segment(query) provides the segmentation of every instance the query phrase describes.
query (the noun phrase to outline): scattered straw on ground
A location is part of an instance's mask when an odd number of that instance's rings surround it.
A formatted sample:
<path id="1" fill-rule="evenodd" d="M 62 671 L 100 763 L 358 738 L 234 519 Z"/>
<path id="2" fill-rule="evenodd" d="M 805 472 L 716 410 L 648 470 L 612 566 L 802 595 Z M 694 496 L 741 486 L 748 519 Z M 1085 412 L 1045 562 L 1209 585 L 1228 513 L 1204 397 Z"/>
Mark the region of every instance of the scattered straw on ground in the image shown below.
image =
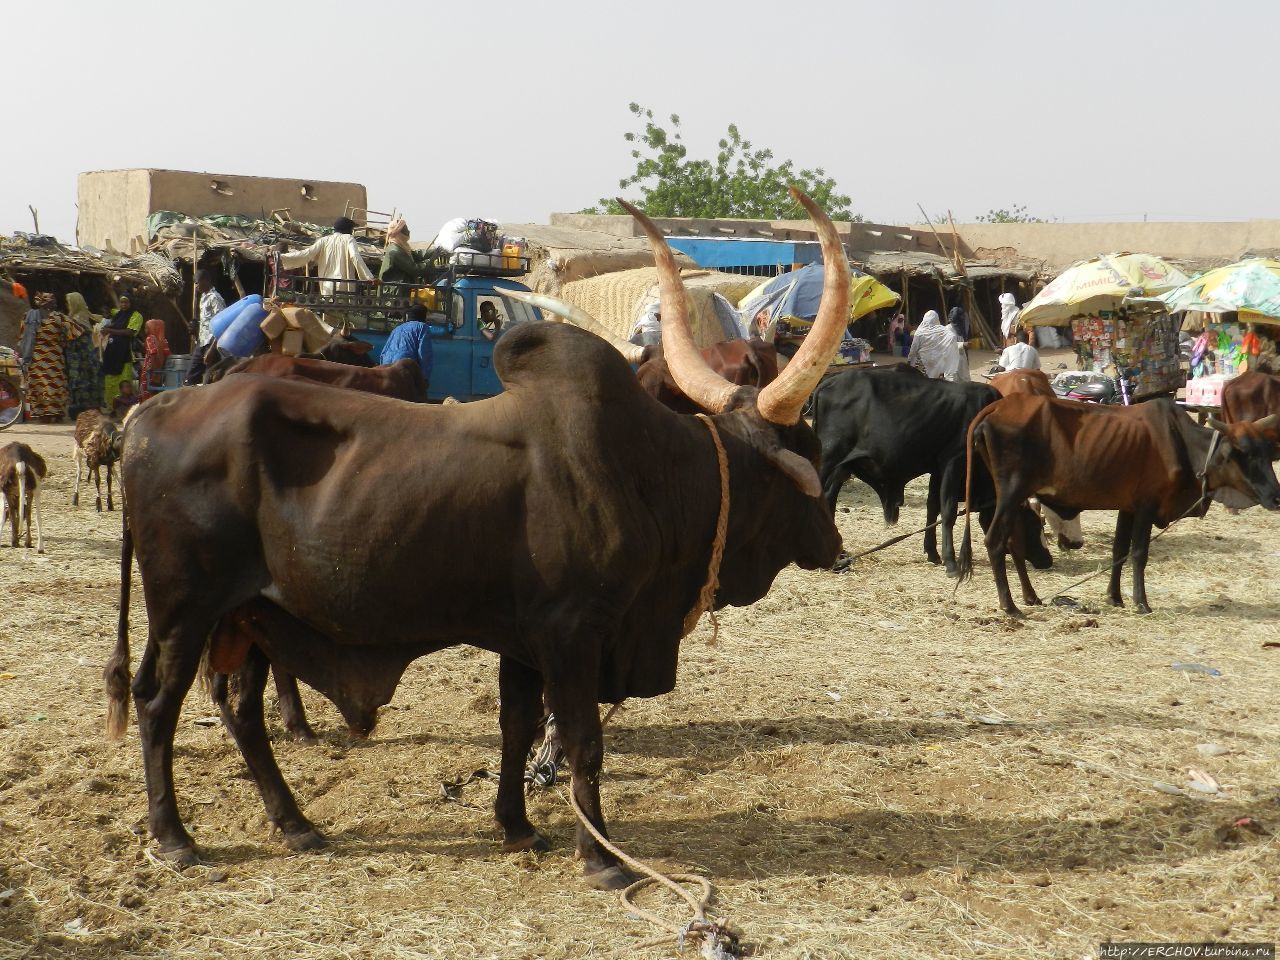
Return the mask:
<path id="1" fill-rule="evenodd" d="M 860 562 L 845 576 L 786 570 L 762 603 L 722 615 L 719 646 L 708 649 L 706 623 L 686 642 L 678 689 L 666 698 L 628 704 L 608 727 L 604 800 L 614 839 L 633 855 L 671 870 L 703 870 L 718 886 L 717 912 L 738 924 L 761 957 L 1085 957 L 1103 940 L 1271 940 L 1280 928 L 1280 841 L 1232 824 L 1245 816 L 1278 829 L 1280 648 L 1274 572 L 1280 557 L 1280 519 L 1255 510 L 1233 518 L 1216 509 L 1206 521 L 1185 523 L 1155 544 L 1149 573 L 1150 617 L 1104 607 L 1100 579 L 1074 594 L 1088 609 L 1040 608 L 1021 624 L 1000 617 L 985 569 L 952 598 L 950 581 L 925 562 L 915 540 Z M 498 762 L 494 658 L 465 648 L 414 665 L 370 743 L 352 743 L 331 706 L 308 695 L 320 746 L 276 740 L 280 763 L 306 811 L 333 841 L 322 854 L 292 855 L 270 831 L 239 756 L 198 693 L 187 700 L 175 761 L 181 807 L 206 861 L 180 874 L 150 852 L 136 726 L 119 745 L 104 742 L 100 671 L 114 637 L 119 517 L 68 507 L 70 462 L 61 436 L 46 497 L 46 557 L 0 548 L 0 957 L 552 958 L 670 956 L 670 949 L 634 950 L 656 932 L 627 916 L 614 897 L 585 889 L 572 856 L 572 814 L 554 794 L 535 794 L 530 814 L 557 842 L 550 855 L 500 855 L 491 816 L 492 784 L 468 785 L 460 805 L 440 800 L 440 781 Z M 1107 559 L 1110 516 L 1086 517 L 1087 548 L 1034 577 L 1044 597 Z M 886 533 L 864 487 L 849 485 L 838 520 L 852 549 L 878 543 Z M 1219 796 L 1167 795 L 1153 781 L 1185 788 L 1192 768 L 1223 784 Z M 910 488 L 903 525 L 923 518 L 923 485 Z M 134 659 L 143 645 L 145 615 L 136 589 Z M 1170 669 L 1173 662 L 1212 666 L 1221 677 Z"/>

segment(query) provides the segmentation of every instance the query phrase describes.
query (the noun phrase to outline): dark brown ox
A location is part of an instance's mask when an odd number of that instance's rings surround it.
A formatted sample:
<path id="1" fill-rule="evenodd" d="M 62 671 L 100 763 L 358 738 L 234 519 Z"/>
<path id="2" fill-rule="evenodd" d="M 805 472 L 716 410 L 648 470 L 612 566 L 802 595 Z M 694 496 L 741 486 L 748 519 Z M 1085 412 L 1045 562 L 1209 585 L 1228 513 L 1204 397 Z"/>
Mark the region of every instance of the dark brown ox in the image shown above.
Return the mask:
<path id="1" fill-rule="evenodd" d="M 1280 376 L 1254 371 L 1249 371 L 1227 382 L 1222 393 L 1222 411 L 1224 422 L 1231 423 L 1261 420 L 1272 415 L 1280 415 Z M 1273 459 L 1280 458 L 1280 424 L 1273 425 L 1264 432 L 1273 447 Z"/>
<path id="2" fill-rule="evenodd" d="M 1003 397 L 1017 394 L 1050 397 L 1056 397 L 1048 377 L 1043 371 L 1030 369 L 1015 369 L 990 377 L 990 385 Z M 1078 516 L 1066 520 L 1034 498 L 1030 502 L 1031 508 L 1044 517 L 1055 535 L 1060 550 L 1081 549 L 1084 543 L 1081 522 Z"/>
<path id="3" fill-rule="evenodd" d="M 226 372 L 226 376 L 248 373 L 281 378 L 309 380 L 335 387 L 372 393 L 416 403 L 427 403 L 427 385 L 418 362 L 405 357 L 391 364 L 369 367 L 357 366 L 320 359 L 267 354 L 243 360 Z"/>
<path id="4" fill-rule="evenodd" d="M 142 743 L 151 831 L 166 854 L 190 863 L 196 852 L 179 814 L 172 775 L 173 740 L 179 712 L 205 652 L 225 671 L 237 666 L 238 651 L 218 649 L 215 627 L 224 615 L 271 604 L 310 629 L 310 643 L 298 644 L 299 631 L 263 632 L 242 655 L 257 664 L 258 702 L 267 660 L 320 687 L 324 674 L 368 677 L 371 690 L 393 688 L 404 662 L 462 642 L 498 653 L 502 766 L 495 811 L 509 851 L 547 846 L 526 816 L 522 776 L 545 700 L 557 717 L 580 809 L 603 832 L 599 793 L 603 745 L 598 703 L 663 694 L 674 686 L 679 644 L 702 606 L 747 605 L 765 595 L 779 570 L 793 562 L 809 570 L 829 567 L 841 540 L 819 492 L 817 439 L 799 414 L 837 348 L 848 313 L 848 265 L 834 226 L 805 196 L 796 194 L 817 222 L 826 264 L 824 298 L 813 330 L 780 378 L 761 390 L 732 385 L 711 371 L 694 348 L 678 268 L 657 227 L 634 210 L 654 246 L 659 269 L 666 360 L 682 390 L 712 414 L 706 422 L 672 413 L 643 392 L 616 351 L 597 337 L 564 324 L 523 324 L 500 339 L 493 360 L 506 391 L 482 402 L 444 408 L 352 392 L 337 403 L 331 388 L 300 382 L 242 375 L 202 390 L 169 392 L 147 403 L 127 426 L 124 482 L 130 508 L 122 561 L 122 606 L 117 646 L 106 667 L 110 735 L 123 733 L 129 677 L 126 575 L 134 548 L 148 606 L 148 639 L 132 687 Z M 232 717 L 231 729 L 272 819 L 295 849 L 323 843 L 288 791 L 270 749 L 259 708 Z M 589 883 L 613 889 L 630 881 L 614 857 L 581 828 L 576 839 Z"/>
<path id="5" fill-rule="evenodd" d="M 980 412 L 969 428 L 968 476 L 972 477 L 974 450 L 983 460 L 996 484 L 996 511 L 985 538 L 1002 611 L 1016 617 L 1023 616 L 1011 599 L 1005 565 L 1005 553 L 1012 552 L 1026 604 L 1040 603 L 1027 575 L 1020 538 L 1011 536 L 1016 508 L 1033 495 L 1064 517 L 1074 517 L 1084 510 L 1118 510 L 1108 601 L 1121 607 L 1120 576 L 1126 557 L 1132 561 L 1134 606 L 1142 613 L 1149 612 L 1144 579 L 1152 526 L 1163 528 L 1185 516 L 1203 516 L 1212 498 L 1235 508 L 1260 503 L 1269 510 L 1280 509 L 1280 491 L 1262 432 L 1270 424 L 1216 424 L 1217 430 L 1198 426 L 1166 398 L 1128 407 L 1106 406 L 1017 394 L 998 401 Z M 960 558 L 961 578 L 972 575 L 970 527 L 967 517 Z"/>

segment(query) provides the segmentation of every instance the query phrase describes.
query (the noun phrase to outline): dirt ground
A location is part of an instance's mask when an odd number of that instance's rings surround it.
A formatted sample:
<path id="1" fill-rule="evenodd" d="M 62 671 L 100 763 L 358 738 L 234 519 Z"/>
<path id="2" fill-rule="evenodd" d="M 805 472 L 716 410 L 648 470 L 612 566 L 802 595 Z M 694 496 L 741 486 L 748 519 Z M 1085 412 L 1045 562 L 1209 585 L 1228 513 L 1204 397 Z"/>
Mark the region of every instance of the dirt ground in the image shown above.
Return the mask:
<path id="1" fill-rule="evenodd" d="M 1001 617 L 986 567 L 953 596 L 951 581 L 924 560 L 917 538 L 857 563 L 846 575 L 785 570 L 760 604 L 722 614 L 717 647 L 706 622 L 686 641 L 678 688 L 665 698 L 629 703 L 607 727 L 603 796 L 614 837 L 630 854 L 672 871 L 699 870 L 717 885 L 716 910 L 738 925 L 758 956 L 781 958 L 1091 957 L 1103 940 L 1266 940 L 1280 932 L 1280 841 L 1249 829 L 1280 830 L 1280 604 L 1272 579 L 1280 556 L 1280 518 L 1255 509 L 1234 518 L 1215 508 L 1206 520 L 1181 523 L 1152 547 L 1149 617 L 1103 606 L 1101 578 L 1070 592 L 1084 607 L 1039 607 L 1021 624 Z M 441 800 L 441 782 L 497 763 L 496 659 L 465 648 L 415 663 L 371 741 L 354 742 L 329 704 L 305 693 L 321 744 L 284 741 L 271 703 L 279 762 L 305 810 L 332 842 L 322 853 L 292 854 L 270 830 L 241 760 L 200 691 L 189 696 L 179 730 L 176 769 L 180 805 L 205 861 L 181 873 L 152 855 L 135 725 L 118 745 L 105 742 L 101 669 L 115 638 L 120 515 L 70 508 L 69 427 L 37 427 L 0 434 L 0 442 L 25 437 L 50 456 L 53 473 L 46 491 L 46 555 L 0 548 L 0 957 L 556 958 L 673 956 L 673 948 L 638 948 L 659 932 L 629 915 L 613 895 L 586 890 L 572 856 L 572 814 L 557 793 L 535 792 L 530 815 L 556 842 L 551 854 L 502 856 L 490 810 L 495 788 L 483 780 L 464 788 L 460 804 Z M 1109 558 L 1111 515 L 1086 516 L 1087 546 L 1034 577 L 1044 598 Z M 886 538 L 878 505 L 861 484 L 847 485 L 837 518 L 850 550 Z M 923 525 L 924 484 L 910 487 L 900 533 Z M 140 588 L 132 611 L 134 664 L 146 638 Z M 1193 769 L 1222 785 L 1215 795 L 1188 788 Z M 673 903 L 645 893 L 641 899 L 683 922 Z M 1204 664 L 1219 676 L 1171 667 Z"/>

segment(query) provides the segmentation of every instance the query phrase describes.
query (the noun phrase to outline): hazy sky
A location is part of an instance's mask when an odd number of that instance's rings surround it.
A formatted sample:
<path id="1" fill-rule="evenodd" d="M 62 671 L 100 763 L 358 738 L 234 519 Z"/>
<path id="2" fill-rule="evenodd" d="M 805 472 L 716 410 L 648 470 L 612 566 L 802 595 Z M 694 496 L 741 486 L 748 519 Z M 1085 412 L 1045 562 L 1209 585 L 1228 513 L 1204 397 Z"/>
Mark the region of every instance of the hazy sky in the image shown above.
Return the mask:
<path id="1" fill-rule="evenodd" d="M 1266 174 L 1280 147 L 1272 97 L 1280 3 L 1256 2 L 771 2 L 465 2 L 173 2 L 21 0 L 0 9 L 9 104 L 0 195 L 0 232 L 31 229 L 28 203 L 39 208 L 43 231 L 74 238 L 76 173 L 96 169 L 149 167 L 363 182 L 373 209 L 401 208 L 422 240 L 449 217 L 479 215 L 507 222 L 539 221 L 612 194 L 633 165 L 622 133 L 632 128 L 629 101 L 681 116 L 692 152 L 709 155 L 727 124 L 801 166 L 823 165 L 869 220 L 907 222 L 951 208 L 959 221 L 1016 202 L 1039 216 L 1071 220 L 1280 218 L 1280 194 Z"/>

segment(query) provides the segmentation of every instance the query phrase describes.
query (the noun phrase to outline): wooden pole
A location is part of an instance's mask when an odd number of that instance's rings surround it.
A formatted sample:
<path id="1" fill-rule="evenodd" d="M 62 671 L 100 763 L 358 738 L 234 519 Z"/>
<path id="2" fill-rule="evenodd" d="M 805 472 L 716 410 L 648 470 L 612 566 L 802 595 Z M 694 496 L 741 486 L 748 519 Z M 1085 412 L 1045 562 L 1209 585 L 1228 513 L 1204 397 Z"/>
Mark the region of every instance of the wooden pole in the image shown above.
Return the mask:
<path id="1" fill-rule="evenodd" d="M 37 236 L 40 232 L 38 220 L 38 210 L 29 204 L 28 206 L 33 218 L 34 231 Z"/>
<path id="2" fill-rule="evenodd" d="M 929 217 L 922 206 L 918 202 L 917 206 L 938 243 L 940 249 L 945 257 L 948 255 L 947 249 Z"/>

